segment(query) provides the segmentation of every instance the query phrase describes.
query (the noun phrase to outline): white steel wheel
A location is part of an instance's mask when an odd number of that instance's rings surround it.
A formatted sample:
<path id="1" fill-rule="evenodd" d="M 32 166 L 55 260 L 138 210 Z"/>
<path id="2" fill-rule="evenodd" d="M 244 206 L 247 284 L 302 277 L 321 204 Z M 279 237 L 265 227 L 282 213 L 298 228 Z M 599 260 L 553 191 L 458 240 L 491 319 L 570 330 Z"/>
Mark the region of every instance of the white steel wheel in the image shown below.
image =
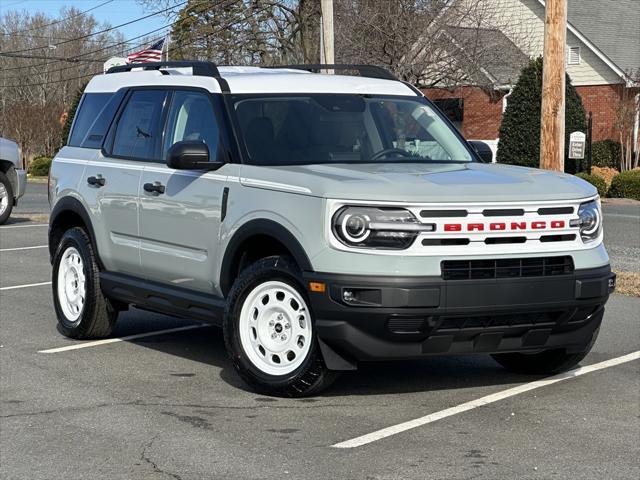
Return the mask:
<path id="1" fill-rule="evenodd" d="M 81 255 L 75 247 L 68 247 L 61 256 L 58 270 L 57 287 L 57 293 L 59 304 L 66 318 L 72 323 L 77 321 L 83 312 L 86 296 L 86 289 L 84 267 L 83 261 Z"/>
<path id="2" fill-rule="evenodd" d="M 295 288 L 281 281 L 268 281 L 258 285 L 250 291 L 243 303 L 239 318 L 239 332 L 242 348 L 252 364 L 263 373 L 275 376 L 286 375 L 296 370 L 304 361 L 308 355 L 312 344 L 312 325 L 308 307 L 303 297 Z"/>
<path id="3" fill-rule="evenodd" d="M 0 217 L 4 214 L 9 207 L 9 194 L 6 187 L 5 186 L 1 181 L 0 183 Z"/>

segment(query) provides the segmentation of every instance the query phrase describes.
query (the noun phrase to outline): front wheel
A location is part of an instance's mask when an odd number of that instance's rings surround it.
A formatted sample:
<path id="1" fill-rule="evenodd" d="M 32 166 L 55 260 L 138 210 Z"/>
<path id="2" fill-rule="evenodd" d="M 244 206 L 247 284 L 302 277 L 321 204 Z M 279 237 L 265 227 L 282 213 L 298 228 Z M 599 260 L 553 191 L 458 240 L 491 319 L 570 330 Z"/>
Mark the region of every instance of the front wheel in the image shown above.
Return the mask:
<path id="1" fill-rule="evenodd" d="M 528 374 L 554 374 L 563 372 L 569 370 L 574 367 L 585 358 L 590 351 L 597 338 L 599 332 L 599 328 L 595 330 L 591 340 L 584 351 L 575 353 L 567 353 L 565 349 L 549 350 L 534 354 L 520 353 L 510 353 L 496 354 L 492 355 L 494 360 L 506 369 L 515 373 Z"/>
<path id="2" fill-rule="evenodd" d="M 79 339 L 96 338 L 102 338 L 110 335 L 116 324 L 117 312 L 103 295 L 100 288 L 98 267 L 94 250 L 89 238 L 83 229 L 76 227 L 65 232 L 54 254 L 53 263 L 52 285 L 54 305 L 58 319 L 59 330 L 67 337 Z"/>
<path id="3" fill-rule="evenodd" d="M 312 315 L 297 265 L 290 257 L 275 256 L 259 260 L 241 273 L 234 284 L 229 297 L 223 323 L 226 348 L 237 372 L 255 391 L 269 395 L 289 397 L 310 396 L 327 387 L 336 374 L 328 370 L 322 357 L 317 340 Z"/>

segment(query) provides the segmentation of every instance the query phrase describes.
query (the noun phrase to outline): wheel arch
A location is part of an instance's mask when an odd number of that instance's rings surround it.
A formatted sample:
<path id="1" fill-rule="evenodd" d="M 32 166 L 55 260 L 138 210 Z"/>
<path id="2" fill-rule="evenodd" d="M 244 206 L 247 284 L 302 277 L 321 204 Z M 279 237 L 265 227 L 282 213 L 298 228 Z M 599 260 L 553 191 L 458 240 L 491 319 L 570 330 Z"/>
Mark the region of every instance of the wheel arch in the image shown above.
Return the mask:
<path id="1" fill-rule="evenodd" d="M 285 227 L 275 221 L 266 219 L 256 219 L 248 222 L 238 229 L 228 242 L 223 259 L 220 271 L 220 288 L 225 298 L 232 287 L 233 282 L 243 265 L 243 261 L 254 260 L 274 254 L 290 254 L 303 272 L 312 270 L 311 262 L 302 246 L 295 236 Z M 263 250 L 264 254 L 259 254 L 256 259 L 252 255 L 257 249 Z M 247 259 L 248 251 L 250 255 Z"/>
<path id="2" fill-rule="evenodd" d="M 102 267 L 96 245 L 95 236 L 88 212 L 82 203 L 77 199 L 73 197 L 64 197 L 58 201 L 51 212 L 49 224 L 48 244 L 51 263 L 53 260 L 53 255 L 62 236 L 69 228 L 80 227 L 84 229 L 89 236 L 96 254 L 98 264 Z"/>

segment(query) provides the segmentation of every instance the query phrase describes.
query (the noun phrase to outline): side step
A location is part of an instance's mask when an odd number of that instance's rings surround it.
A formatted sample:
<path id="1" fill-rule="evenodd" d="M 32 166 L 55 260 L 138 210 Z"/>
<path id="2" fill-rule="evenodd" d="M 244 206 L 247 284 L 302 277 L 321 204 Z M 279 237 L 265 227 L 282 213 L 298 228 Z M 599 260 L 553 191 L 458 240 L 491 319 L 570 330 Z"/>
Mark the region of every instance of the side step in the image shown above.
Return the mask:
<path id="1" fill-rule="evenodd" d="M 106 297 L 132 305 L 142 309 L 185 318 L 202 320 L 217 325 L 221 325 L 222 317 L 226 301 L 222 298 L 191 290 L 159 283 L 124 274 L 105 272 L 100 272 L 100 279 L 101 289 Z"/>

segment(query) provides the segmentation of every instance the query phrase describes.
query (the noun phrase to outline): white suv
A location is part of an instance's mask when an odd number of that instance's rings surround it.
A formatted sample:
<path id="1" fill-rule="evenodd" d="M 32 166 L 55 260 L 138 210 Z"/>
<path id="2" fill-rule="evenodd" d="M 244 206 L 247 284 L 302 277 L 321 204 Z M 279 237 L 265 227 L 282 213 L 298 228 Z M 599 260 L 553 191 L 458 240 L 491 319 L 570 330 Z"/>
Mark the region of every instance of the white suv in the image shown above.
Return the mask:
<path id="1" fill-rule="evenodd" d="M 6 222 L 10 216 L 13 208 L 17 203 L 18 199 L 23 196 L 26 189 L 26 171 L 20 168 L 20 150 L 18 145 L 14 142 L 4 138 L 0 138 L 0 225 Z"/>

